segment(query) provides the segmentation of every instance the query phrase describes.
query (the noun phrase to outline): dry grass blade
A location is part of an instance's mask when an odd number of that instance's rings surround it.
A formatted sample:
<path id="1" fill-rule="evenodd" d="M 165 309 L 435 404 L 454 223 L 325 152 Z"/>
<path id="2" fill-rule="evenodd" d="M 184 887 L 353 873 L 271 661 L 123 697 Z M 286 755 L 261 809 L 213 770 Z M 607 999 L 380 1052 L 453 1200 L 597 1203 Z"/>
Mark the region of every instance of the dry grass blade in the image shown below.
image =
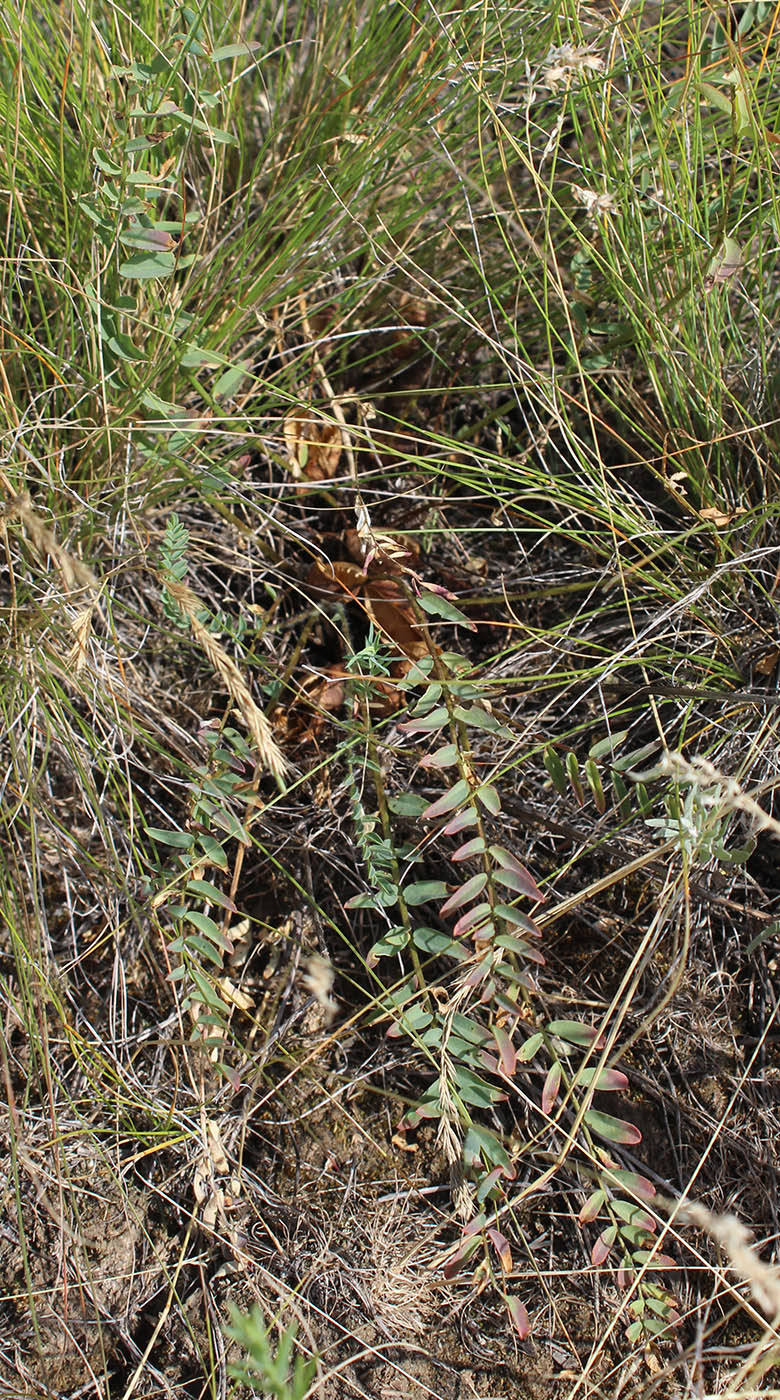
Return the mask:
<path id="1" fill-rule="evenodd" d="M 18 519 L 23 525 L 35 550 L 43 561 L 49 556 L 59 570 L 66 588 L 72 591 L 88 591 L 96 598 L 101 587 L 92 570 L 77 557 L 61 546 L 53 532 L 34 509 L 29 493 L 24 492 L 11 498 L 4 514 L 7 520 Z"/>
<path id="2" fill-rule="evenodd" d="M 669 775 L 677 782 L 684 782 L 704 790 L 703 800 L 707 806 L 719 805 L 726 809 L 741 813 L 749 818 L 751 826 L 756 832 L 766 831 L 780 838 L 780 822 L 763 809 L 751 794 L 745 792 L 734 777 L 723 773 L 710 762 L 699 755 L 687 760 L 681 753 L 668 752 L 663 755 L 658 771 Z"/>
<path id="3" fill-rule="evenodd" d="M 713 1212 L 697 1201 L 677 1202 L 661 1198 L 658 1203 L 664 1205 L 678 1222 L 690 1224 L 703 1231 L 725 1252 L 733 1269 L 750 1287 L 753 1298 L 775 1324 L 780 1320 L 780 1271 L 777 1265 L 768 1264 L 761 1259 L 756 1250 L 754 1233 L 734 1214 Z"/>
<path id="4" fill-rule="evenodd" d="M 197 597 L 188 586 L 167 576 L 164 581 L 167 590 L 186 617 L 194 637 L 227 689 L 239 715 L 246 726 L 261 765 L 281 782 L 288 768 L 287 762 L 275 740 L 270 723 L 254 700 L 247 684 L 234 661 L 200 619 L 201 606 Z"/>

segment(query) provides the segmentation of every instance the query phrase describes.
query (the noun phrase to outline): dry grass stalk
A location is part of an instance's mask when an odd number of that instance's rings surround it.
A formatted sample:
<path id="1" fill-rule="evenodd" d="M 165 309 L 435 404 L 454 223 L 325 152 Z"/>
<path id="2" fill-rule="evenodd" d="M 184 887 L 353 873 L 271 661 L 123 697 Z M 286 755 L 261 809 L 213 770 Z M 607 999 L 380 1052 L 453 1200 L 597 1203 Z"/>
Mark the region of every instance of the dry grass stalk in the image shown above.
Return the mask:
<path id="1" fill-rule="evenodd" d="M 88 590 L 97 598 L 100 587 L 97 579 L 87 565 L 60 545 L 51 529 L 44 523 L 33 508 L 29 494 L 25 492 L 11 498 L 5 513 L 5 519 L 20 519 L 34 548 L 41 557 L 49 556 L 62 575 L 65 586 L 70 590 Z"/>
<path id="2" fill-rule="evenodd" d="M 307 962 L 305 974 L 303 980 L 307 989 L 315 998 L 324 1015 L 326 1025 L 332 1022 L 338 1010 L 338 1005 L 332 995 L 335 976 L 333 967 L 328 959 L 316 953 L 311 955 Z"/>
<path id="3" fill-rule="evenodd" d="M 755 831 L 765 830 L 780 838 L 780 823 L 764 811 L 753 797 L 743 791 L 736 779 L 722 773 L 704 758 L 696 756 L 689 760 L 678 752 L 667 751 L 663 756 L 659 765 L 660 772 L 671 776 L 675 781 L 692 783 L 699 788 L 711 787 L 717 789 L 717 797 L 703 797 L 706 804 L 713 805 L 717 801 L 725 807 L 742 813 L 749 817 Z"/>
<path id="4" fill-rule="evenodd" d="M 287 770 L 287 763 L 273 736 L 269 722 L 254 700 L 247 684 L 233 660 L 200 619 L 201 605 L 197 597 L 188 586 L 177 580 L 165 577 L 165 588 L 187 618 L 193 635 L 222 681 L 246 726 L 261 765 L 281 780 Z"/>
<path id="5" fill-rule="evenodd" d="M 750 1286 L 753 1298 L 769 1317 L 775 1320 L 780 1319 L 780 1273 L 776 1266 L 765 1263 L 756 1252 L 753 1233 L 732 1212 L 720 1214 L 711 1211 L 699 1202 L 676 1202 L 669 1200 L 662 1203 L 674 1214 L 677 1221 L 691 1224 L 704 1231 L 726 1254 L 734 1271 Z"/>
<path id="6" fill-rule="evenodd" d="M 17 495 L 11 494 L 8 506 L 3 515 L 5 521 L 17 519 L 21 522 L 34 549 L 41 559 L 50 558 L 60 574 L 66 589 L 72 594 L 90 594 L 90 602 L 68 621 L 74 638 L 66 658 L 67 669 L 78 678 L 85 665 L 93 617 L 100 590 L 100 584 L 91 569 L 59 543 L 50 527 L 42 520 L 33 507 L 29 493 L 24 492 Z"/>
<path id="7" fill-rule="evenodd" d="M 87 607 L 77 613 L 70 623 L 74 636 L 74 640 L 66 658 L 67 667 L 76 676 L 80 675 L 86 662 L 88 647 L 92 627 L 93 607 Z"/>

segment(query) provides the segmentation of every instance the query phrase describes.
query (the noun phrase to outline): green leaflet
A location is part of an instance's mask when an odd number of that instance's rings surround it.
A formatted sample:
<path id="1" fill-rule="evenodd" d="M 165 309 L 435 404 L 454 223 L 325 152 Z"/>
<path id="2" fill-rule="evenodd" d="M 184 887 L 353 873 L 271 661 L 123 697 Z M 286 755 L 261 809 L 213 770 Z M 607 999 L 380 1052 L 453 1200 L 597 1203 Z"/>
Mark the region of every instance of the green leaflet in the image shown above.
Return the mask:
<path id="1" fill-rule="evenodd" d="M 420 596 L 418 601 L 425 612 L 432 616 L 440 617 L 447 621 L 464 626 L 472 631 L 476 631 L 476 625 L 472 622 L 452 603 L 447 599 L 437 594 L 423 592 Z"/>
<path id="2" fill-rule="evenodd" d="M 410 884 L 402 891 L 406 906 L 417 906 L 442 897 L 448 894 L 447 884 L 440 880 L 430 880 Z"/>

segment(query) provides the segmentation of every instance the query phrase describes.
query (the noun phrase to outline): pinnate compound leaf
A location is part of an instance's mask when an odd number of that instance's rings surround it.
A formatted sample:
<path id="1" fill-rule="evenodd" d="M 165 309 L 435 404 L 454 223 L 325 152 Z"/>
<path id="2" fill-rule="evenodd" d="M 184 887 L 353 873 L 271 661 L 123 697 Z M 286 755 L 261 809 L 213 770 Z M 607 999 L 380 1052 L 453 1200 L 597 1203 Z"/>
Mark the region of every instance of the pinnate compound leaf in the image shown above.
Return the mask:
<path id="1" fill-rule="evenodd" d="M 520 1340 L 526 1339 L 530 1333 L 530 1321 L 526 1307 L 516 1296 L 508 1296 L 505 1301 L 508 1314 Z"/>
<path id="2" fill-rule="evenodd" d="M 448 898 L 439 911 L 441 916 L 446 916 L 464 905 L 480 894 L 487 884 L 487 876 L 486 872 L 480 872 L 472 877 L 458 890 Z"/>
<path id="3" fill-rule="evenodd" d="M 416 906 L 440 898 L 448 893 L 447 886 L 442 880 L 430 880 L 410 884 L 403 891 L 404 900 L 408 906 Z"/>
<path id="4" fill-rule="evenodd" d="M 637 1145 L 642 1139 L 641 1131 L 633 1124 L 597 1110 L 588 1110 L 583 1119 L 595 1134 L 609 1141 L 625 1145 Z"/>
<path id="5" fill-rule="evenodd" d="M 430 820 L 435 819 L 452 811 L 469 797 L 471 789 L 466 779 L 460 779 L 451 789 L 427 808 L 423 814 L 424 818 Z"/>
<path id="6" fill-rule="evenodd" d="M 545 1115 L 549 1116 L 556 1102 L 560 1088 L 562 1071 L 561 1063 L 556 1060 L 550 1068 L 546 1077 L 543 1089 L 541 1103 L 542 1111 Z"/>
<path id="7" fill-rule="evenodd" d="M 599 1236 L 593 1247 L 591 1257 L 593 1265 L 598 1267 L 605 1262 L 613 1246 L 617 1235 L 618 1227 L 615 1223 L 605 1229 Z"/>

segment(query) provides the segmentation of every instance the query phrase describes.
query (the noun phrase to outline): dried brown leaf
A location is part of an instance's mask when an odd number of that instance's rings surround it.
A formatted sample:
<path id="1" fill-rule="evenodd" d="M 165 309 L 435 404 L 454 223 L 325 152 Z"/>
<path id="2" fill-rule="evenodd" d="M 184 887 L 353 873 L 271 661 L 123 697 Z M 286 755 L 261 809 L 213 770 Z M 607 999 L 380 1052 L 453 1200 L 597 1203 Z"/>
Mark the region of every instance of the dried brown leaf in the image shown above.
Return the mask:
<path id="1" fill-rule="evenodd" d="M 297 479 L 304 478 L 310 481 L 329 480 L 336 475 L 342 454 L 343 442 L 341 428 L 337 422 L 331 422 L 307 408 L 296 408 L 286 415 L 283 425 L 283 435 L 292 474 Z"/>

